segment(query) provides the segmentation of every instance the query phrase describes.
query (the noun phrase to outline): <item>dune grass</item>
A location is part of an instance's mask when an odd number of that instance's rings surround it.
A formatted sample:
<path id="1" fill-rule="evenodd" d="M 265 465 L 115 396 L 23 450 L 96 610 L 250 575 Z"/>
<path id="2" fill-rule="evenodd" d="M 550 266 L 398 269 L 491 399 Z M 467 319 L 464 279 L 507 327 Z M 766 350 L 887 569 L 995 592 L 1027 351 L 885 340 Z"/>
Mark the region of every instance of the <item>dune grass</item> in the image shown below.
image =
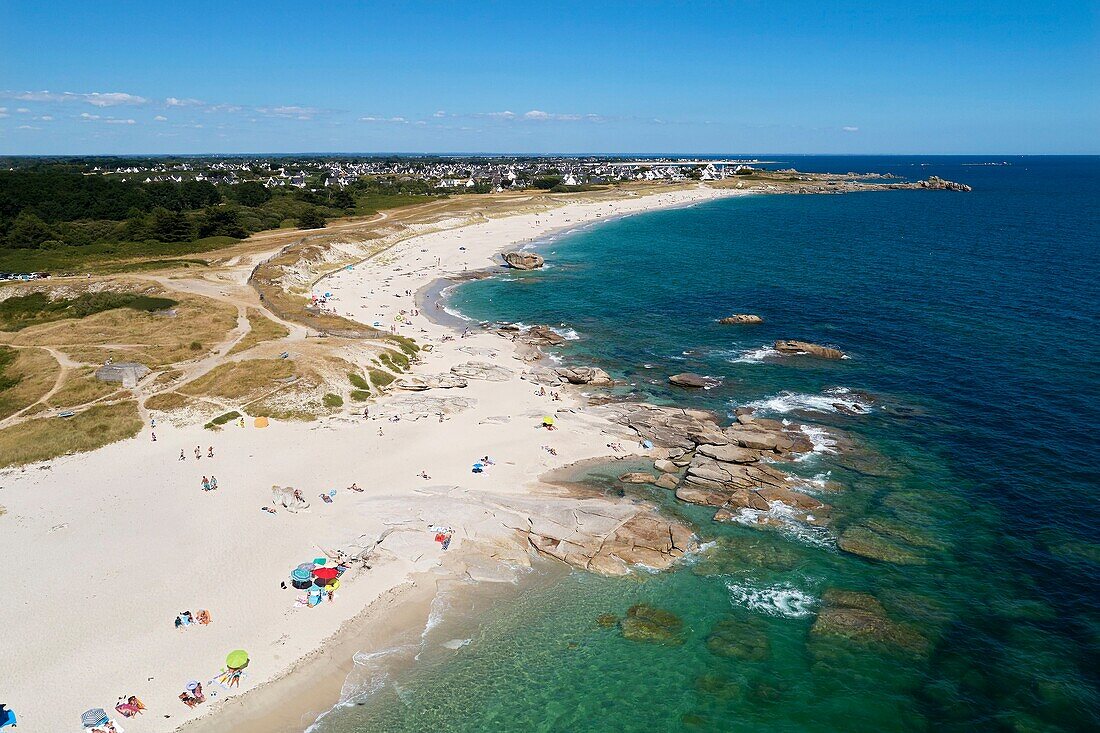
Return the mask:
<path id="1" fill-rule="evenodd" d="M 191 399 L 176 392 L 165 392 L 151 397 L 146 400 L 145 405 L 146 409 L 167 412 L 183 408 L 191 403 Z"/>
<path id="2" fill-rule="evenodd" d="M 255 359 L 228 363 L 220 365 L 202 377 L 181 387 L 178 391 L 183 394 L 196 397 L 207 396 L 228 400 L 237 400 L 246 401 L 257 398 L 279 386 L 275 380 L 286 379 L 295 375 L 295 369 L 292 361 L 280 359 Z"/>
<path id="3" fill-rule="evenodd" d="M 65 409 L 78 406 L 112 394 L 120 389 L 118 384 L 99 381 L 95 377 L 93 367 L 84 367 L 69 374 L 59 391 L 54 394 L 48 401 L 52 407 Z"/>
<path id="4" fill-rule="evenodd" d="M 108 291 L 82 293 L 74 298 L 60 298 L 51 300 L 47 292 L 36 292 L 10 297 L 0 302 L 0 330 L 17 331 L 30 326 L 73 318 L 83 318 L 106 311 L 122 308 L 151 312 L 169 309 L 177 304 L 175 300 L 132 293 L 123 293 Z"/>
<path id="5" fill-rule="evenodd" d="M 204 428 L 210 430 L 219 430 L 222 425 L 237 419 L 241 417 L 241 413 L 237 411 L 230 411 L 214 418 L 203 426 Z"/>
<path id="6" fill-rule="evenodd" d="M 53 417 L 35 419 L 0 430 L 0 467 L 25 464 L 46 460 L 66 454 L 90 451 L 135 436 L 143 426 L 135 400 L 121 403 L 95 406 L 68 419 Z"/>
<path id="7" fill-rule="evenodd" d="M 44 350 L 27 348 L 21 349 L 0 346 L 0 419 L 6 418 L 32 405 L 48 393 L 55 383 L 60 367 L 50 354 Z"/>

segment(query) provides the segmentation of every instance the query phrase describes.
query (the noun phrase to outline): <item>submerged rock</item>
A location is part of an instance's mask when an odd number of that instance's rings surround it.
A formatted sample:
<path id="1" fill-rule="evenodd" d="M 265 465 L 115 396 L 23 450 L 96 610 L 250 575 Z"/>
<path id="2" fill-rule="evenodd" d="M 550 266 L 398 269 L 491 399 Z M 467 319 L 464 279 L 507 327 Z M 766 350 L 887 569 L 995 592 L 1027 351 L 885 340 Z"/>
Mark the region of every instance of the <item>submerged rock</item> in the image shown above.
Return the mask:
<path id="1" fill-rule="evenodd" d="M 835 589 L 830 589 L 822 596 L 822 607 L 811 629 L 811 634 L 822 637 L 836 637 L 866 643 L 875 643 L 914 653 L 925 653 L 928 648 L 928 640 L 911 626 L 892 621 L 877 598 L 869 594 Z"/>
<path id="2" fill-rule="evenodd" d="M 730 325 L 754 325 L 763 323 L 762 317 L 754 314 L 736 314 L 719 319 L 719 324 Z"/>
<path id="3" fill-rule="evenodd" d="M 609 613 L 604 613 L 597 616 L 596 621 L 597 625 L 602 628 L 611 628 L 615 626 L 619 623 L 619 619 L 616 615 Z"/>
<path id="4" fill-rule="evenodd" d="M 706 643 L 709 651 L 718 656 L 735 658 L 752 661 L 760 661 L 770 657 L 770 644 L 765 625 L 758 618 L 740 619 L 727 618 L 717 622 L 708 637 Z"/>
<path id="5" fill-rule="evenodd" d="M 744 693 L 741 681 L 728 679 L 718 674 L 706 674 L 696 678 L 696 687 L 699 692 L 724 700 L 741 698 Z"/>
<path id="6" fill-rule="evenodd" d="M 632 484 L 653 484 L 657 479 L 651 474 L 644 472 L 628 472 L 619 476 L 619 481 Z"/>
<path id="7" fill-rule="evenodd" d="M 694 574 L 702 576 L 741 574 L 762 569 L 784 571 L 794 568 L 800 561 L 799 554 L 786 543 L 778 542 L 766 537 L 752 538 L 737 538 L 722 538 L 701 558 L 690 566 Z"/>
<path id="8" fill-rule="evenodd" d="M 502 256 L 506 264 L 513 268 L 523 270 L 531 270 L 543 267 L 545 261 L 543 257 L 535 253 L 522 251 L 515 251 L 502 254 Z"/>
<path id="9" fill-rule="evenodd" d="M 684 639 L 680 636 L 683 626 L 682 620 L 673 613 L 645 604 L 637 604 L 628 609 L 627 616 L 619 622 L 623 637 L 631 640 L 651 643 L 682 644 Z"/>
<path id="10" fill-rule="evenodd" d="M 874 560 L 902 565 L 916 565 L 925 564 L 926 560 L 914 550 L 890 539 L 865 525 L 856 524 L 846 529 L 837 540 L 838 547 L 846 552 Z"/>
<path id="11" fill-rule="evenodd" d="M 782 354 L 799 355 L 807 355 L 825 359 L 838 360 L 844 357 L 843 352 L 837 349 L 810 342 L 795 340 L 777 340 L 774 344 L 774 349 Z"/>

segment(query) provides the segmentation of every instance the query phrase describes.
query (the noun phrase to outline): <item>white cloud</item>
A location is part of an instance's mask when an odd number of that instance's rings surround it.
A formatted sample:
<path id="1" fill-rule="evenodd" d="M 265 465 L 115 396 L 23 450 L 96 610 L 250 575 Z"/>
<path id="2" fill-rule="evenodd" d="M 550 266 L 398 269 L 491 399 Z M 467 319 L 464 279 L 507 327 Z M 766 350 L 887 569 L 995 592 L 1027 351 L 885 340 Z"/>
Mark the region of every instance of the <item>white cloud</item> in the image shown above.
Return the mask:
<path id="1" fill-rule="evenodd" d="M 21 125 L 16 129 L 27 130 L 36 130 L 40 129 L 40 128 L 29 125 Z"/>
<path id="2" fill-rule="evenodd" d="M 161 115 L 156 115 L 154 118 L 155 121 L 164 122 L 162 121 L 167 121 L 168 117 Z"/>
<path id="3" fill-rule="evenodd" d="M 117 124 L 132 125 L 137 123 L 134 119 L 117 119 L 111 118 L 103 120 L 104 123 L 109 124 Z"/>
<path id="4" fill-rule="evenodd" d="M 841 129 L 846 132 L 857 132 L 859 129 L 859 127 L 853 126 L 843 126 Z"/>
<path id="5" fill-rule="evenodd" d="M 42 102 L 67 102 L 71 101 L 84 102 L 97 107 L 106 107 L 122 105 L 142 105 L 150 101 L 141 96 L 120 92 L 106 92 L 77 93 L 69 92 L 57 93 L 43 90 L 41 91 L 3 92 L 1 96 L 25 101 Z"/>
<path id="6" fill-rule="evenodd" d="M 46 121 L 53 121 L 54 117 L 50 115 L 41 115 L 34 118 L 35 120 Z"/>
<path id="7" fill-rule="evenodd" d="M 80 118 L 87 120 L 99 120 L 101 116 L 97 115 L 88 113 L 81 113 Z"/>
<path id="8" fill-rule="evenodd" d="M 437 118 L 441 118 L 446 116 L 447 113 L 443 110 L 437 110 L 433 115 L 433 117 Z"/>
<path id="9" fill-rule="evenodd" d="M 172 97 L 167 97 L 165 100 L 165 104 L 170 107 L 201 106 L 205 104 L 203 101 L 191 98 L 184 99 Z"/>
<path id="10" fill-rule="evenodd" d="M 409 124 L 409 120 L 404 117 L 396 116 L 387 118 L 374 116 L 365 116 L 358 119 L 363 122 L 378 123 L 401 124 Z"/>
<path id="11" fill-rule="evenodd" d="M 15 109 L 17 113 L 25 114 L 30 113 L 30 109 L 23 107 Z"/>
<path id="12" fill-rule="evenodd" d="M 288 118 L 295 118 L 301 120 L 308 120 L 323 111 L 319 109 L 311 107 L 292 105 L 282 105 L 271 107 L 260 107 L 255 109 L 258 113 L 268 116 Z"/>

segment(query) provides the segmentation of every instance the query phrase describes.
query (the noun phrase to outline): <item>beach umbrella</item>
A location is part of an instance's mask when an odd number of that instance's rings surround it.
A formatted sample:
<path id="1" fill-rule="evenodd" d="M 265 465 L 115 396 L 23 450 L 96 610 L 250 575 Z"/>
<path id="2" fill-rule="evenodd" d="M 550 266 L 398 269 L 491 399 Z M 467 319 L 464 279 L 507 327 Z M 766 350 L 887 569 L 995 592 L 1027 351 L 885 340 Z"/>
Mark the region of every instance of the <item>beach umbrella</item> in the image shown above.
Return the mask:
<path id="1" fill-rule="evenodd" d="M 313 564 L 317 566 L 322 566 L 326 564 L 328 558 L 322 557 L 318 557 L 313 560 Z"/>
<path id="2" fill-rule="evenodd" d="M 110 719 L 104 709 L 100 708 L 95 708 L 88 710 L 82 714 L 81 719 L 83 727 L 90 728 L 107 722 Z"/>
<path id="3" fill-rule="evenodd" d="M 549 416 L 545 416 L 542 421 L 544 425 L 553 425 L 554 423 L 554 418 L 553 418 Z"/>
<path id="4" fill-rule="evenodd" d="M 201 684 L 197 680 L 193 680 L 188 682 L 185 686 L 186 690 L 190 692 L 195 692 Z"/>
<path id="5" fill-rule="evenodd" d="M 304 581 L 309 580 L 311 575 L 310 571 L 299 567 L 292 571 L 291 576 L 292 580 Z"/>
<path id="6" fill-rule="evenodd" d="M 321 567 L 313 570 L 313 575 L 318 578 L 324 580 L 330 580 L 336 578 L 338 574 L 338 569 L 334 567 Z"/>
<path id="7" fill-rule="evenodd" d="M 239 649 L 231 652 L 227 655 L 226 662 L 226 666 L 231 669 L 242 669 L 248 664 L 249 660 L 248 653 L 244 650 Z"/>

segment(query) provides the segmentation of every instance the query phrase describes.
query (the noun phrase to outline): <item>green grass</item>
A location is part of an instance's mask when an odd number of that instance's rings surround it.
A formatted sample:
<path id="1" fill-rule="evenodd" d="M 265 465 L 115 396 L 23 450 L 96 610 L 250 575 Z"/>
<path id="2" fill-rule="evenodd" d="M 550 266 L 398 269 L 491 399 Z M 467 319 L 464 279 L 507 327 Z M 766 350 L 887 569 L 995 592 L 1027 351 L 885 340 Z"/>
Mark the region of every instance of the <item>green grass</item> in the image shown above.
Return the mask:
<path id="1" fill-rule="evenodd" d="M 54 417 L 35 419 L 0 430 L 0 467 L 30 463 L 45 460 L 61 455 L 93 450 L 108 444 L 134 436 L 141 430 L 143 423 L 138 411 L 136 402 L 128 401 L 120 404 L 96 406 L 81 412 L 71 419 L 61 419 Z"/>
<path id="2" fill-rule="evenodd" d="M 388 350 L 381 352 L 378 358 L 380 363 L 392 371 L 399 372 L 405 371 L 409 365 L 409 357 L 404 353 Z"/>
<path id="3" fill-rule="evenodd" d="M 69 246 L 59 249 L 22 249 L 0 248 L 0 272 L 49 272 L 53 274 L 72 272 L 80 274 L 90 271 L 100 271 L 106 267 L 114 271 L 125 269 L 147 269 L 146 263 L 136 262 L 126 266 L 119 262 L 126 259 L 142 260 L 198 254 L 225 248 L 241 240 L 221 236 L 174 243 L 148 242 L 101 243 L 79 246 Z M 191 260 L 187 262 L 205 266 L 205 262 L 201 260 Z"/>
<path id="4" fill-rule="evenodd" d="M 408 337 L 400 335 L 390 335 L 386 340 L 393 342 L 409 357 L 413 357 L 421 350 L 414 340 Z"/>
<path id="5" fill-rule="evenodd" d="M 371 398 L 371 394 L 369 391 L 361 390 L 355 390 L 350 393 L 351 399 L 355 401 L 365 401 Z"/>
<path id="6" fill-rule="evenodd" d="M 349 373 L 348 376 L 350 383 L 359 390 L 365 390 L 369 391 L 371 387 L 370 383 L 365 378 L 358 374 L 354 373 Z"/>
<path id="7" fill-rule="evenodd" d="M 72 318 L 82 318 L 98 313 L 119 308 L 126 308 L 149 312 L 164 310 L 177 305 L 177 300 L 135 294 L 104 291 L 91 293 L 84 293 L 74 298 L 51 300 L 46 293 L 38 292 L 20 296 L 14 296 L 0 302 L 0 330 L 15 331 L 34 325 Z"/>
<path id="8" fill-rule="evenodd" d="M 395 377 L 388 372 L 377 369 L 370 369 L 369 372 L 372 383 L 379 387 L 385 387 L 394 381 Z"/>
<path id="9" fill-rule="evenodd" d="M 219 427 L 242 416 L 238 411 L 232 411 L 214 418 L 209 422 L 205 424 L 204 428 L 211 430 L 219 429 Z"/>
<path id="10" fill-rule="evenodd" d="M 5 368 L 9 366 L 15 361 L 17 354 L 16 350 L 6 347 L 0 346 L 0 393 L 15 386 L 21 381 L 21 377 L 5 376 Z"/>
<path id="11" fill-rule="evenodd" d="M 339 395 L 332 393 L 326 393 L 321 400 L 326 407 L 333 408 L 340 408 L 343 404 L 343 398 Z"/>
<path id="12" fill-rule="evenodd" d="M 367 193 L 356 197 L 355 215 L 367 215 L 376 213 L 381 210 L 422 203 L 435 197 L 430 196 L 407 194 L 397 194 Z"/>

